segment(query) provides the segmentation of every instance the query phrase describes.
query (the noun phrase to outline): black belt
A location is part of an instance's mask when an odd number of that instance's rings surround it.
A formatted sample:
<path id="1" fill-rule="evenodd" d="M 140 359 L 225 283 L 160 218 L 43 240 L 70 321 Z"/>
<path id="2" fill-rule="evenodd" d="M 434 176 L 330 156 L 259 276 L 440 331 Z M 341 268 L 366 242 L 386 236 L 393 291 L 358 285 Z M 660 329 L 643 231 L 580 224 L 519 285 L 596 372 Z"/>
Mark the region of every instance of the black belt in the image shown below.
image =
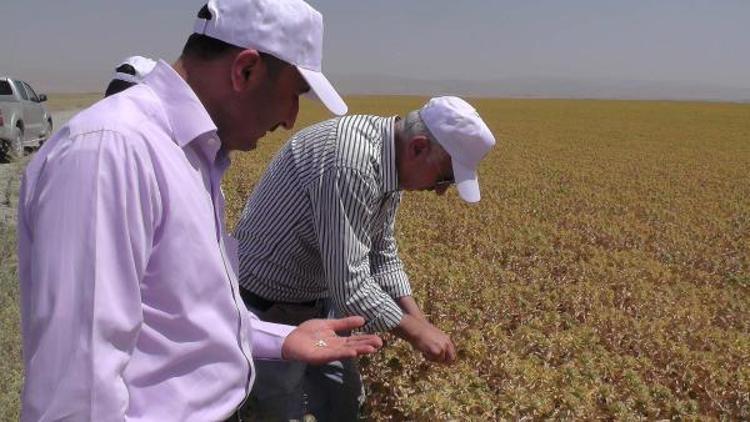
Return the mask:
<path id="1" fill-rule="evenodd" d="M 318 300 L 314 300 L 305 302 L 288 302 L 272 301 L 264 298 L 240 286 L 240 294 L 246 306 L 254 308 L 264 312 L 271 308 L 274 304 L 294 305 L 308 307 L 314 307 L 318 302 Z"/>

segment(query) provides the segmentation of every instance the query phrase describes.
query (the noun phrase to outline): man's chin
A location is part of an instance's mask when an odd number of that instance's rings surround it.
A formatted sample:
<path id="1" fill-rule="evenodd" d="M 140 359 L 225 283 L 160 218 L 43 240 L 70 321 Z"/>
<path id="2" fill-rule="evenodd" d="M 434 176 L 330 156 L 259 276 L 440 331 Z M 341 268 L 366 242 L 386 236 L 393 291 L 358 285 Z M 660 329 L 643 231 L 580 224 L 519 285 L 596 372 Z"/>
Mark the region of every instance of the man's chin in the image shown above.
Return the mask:
<path id="1" fill-rule="evenodd" d="M 249 151 L 256 149 L 258 141 L 258 139 L 254 139 L 249 141 L 242 143 L 238 149 L 238 150 L 246 152 Z"/>

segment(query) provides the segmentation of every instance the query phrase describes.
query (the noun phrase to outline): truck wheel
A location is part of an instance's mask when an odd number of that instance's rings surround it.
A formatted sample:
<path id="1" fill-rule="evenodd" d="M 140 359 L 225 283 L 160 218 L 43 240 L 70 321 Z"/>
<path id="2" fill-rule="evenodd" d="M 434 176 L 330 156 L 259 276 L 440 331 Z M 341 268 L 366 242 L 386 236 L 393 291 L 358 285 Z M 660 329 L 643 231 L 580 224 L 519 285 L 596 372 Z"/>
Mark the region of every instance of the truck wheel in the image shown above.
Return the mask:
<path id="1" fill-rule="evenodd" d="M 0 140 L 0 163 L 6 163 L 10 162 L 10 158 L 8 152 L 10 148 L 10 141 L 2 140 Z"/>
<path id="2" fill-rule="evenodd" d="M 23 129 L 17 126 L 16 130 L 14 140 L 11 141 L 11 145 L 9 146 L 8 155 L 11 161 L 16 160 L 22 158 L 24 153 L 23 138 Z"/>
<path id="3" fill-rule="evenodd" d="M 40 139 L 38 143 L 37 148 L 40 148 L 44 143 L 47 140 L 51 137 L 53 130 L 53 123 L 51 118 L 49 118 L 47 122 L 46 132 L 45 133 L 44 137 Z"/>

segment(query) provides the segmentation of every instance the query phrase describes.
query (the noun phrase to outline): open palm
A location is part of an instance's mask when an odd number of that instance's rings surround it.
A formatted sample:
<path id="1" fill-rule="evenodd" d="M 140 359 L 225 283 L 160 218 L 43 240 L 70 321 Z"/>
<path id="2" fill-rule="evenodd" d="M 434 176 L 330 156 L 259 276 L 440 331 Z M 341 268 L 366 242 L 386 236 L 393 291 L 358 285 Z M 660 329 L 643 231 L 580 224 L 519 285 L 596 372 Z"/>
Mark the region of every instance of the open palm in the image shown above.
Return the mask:
<path id="1" fill-rule="evenodd" d="M 362 326 L 365 322 L 362 317 L 355 316 L 341 319 L 315 319 L 306 321 L 300 325 L 287 336 L 282 347 L 282 355 L 285 360 L 294 360 L 306 362 L 312 364 L 320 364 L 343 359 L 355 357 L 359 355 L 372 353 L 382 347 L 382 340 L 376 335 L 355 335 L 346 337 L 338 336 L 336 332 L 348 331 Z"/>

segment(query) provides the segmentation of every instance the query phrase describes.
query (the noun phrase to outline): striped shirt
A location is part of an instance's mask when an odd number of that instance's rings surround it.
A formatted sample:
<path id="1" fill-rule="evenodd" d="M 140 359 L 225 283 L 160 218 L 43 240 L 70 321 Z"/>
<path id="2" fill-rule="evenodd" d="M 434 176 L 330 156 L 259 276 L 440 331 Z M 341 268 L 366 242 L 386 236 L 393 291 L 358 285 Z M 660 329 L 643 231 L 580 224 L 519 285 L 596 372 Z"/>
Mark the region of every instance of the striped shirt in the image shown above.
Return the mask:
<path id="1" fill-rule="evenodd" d="M 394 299 L 411 295 L 411 287 L 398 254 L 394 234 L 395 217 L 401 196 L 398 185 L 394 146 L 394 125 L 396 117 L 353 115 L 329 120 L 307 128 L 293 136 L 277 154 L 247 202 L 235 234 L 239 242 L 240 284 L 248 290 L 266 299 L 283 302 L 304 302 L 322 298 L 330 298 L 338 310 L 346 315 L 361 315 L 368 321 L 362 330 L 369 332 L 386 331 L 398 326 L 403 314 Z"/>

